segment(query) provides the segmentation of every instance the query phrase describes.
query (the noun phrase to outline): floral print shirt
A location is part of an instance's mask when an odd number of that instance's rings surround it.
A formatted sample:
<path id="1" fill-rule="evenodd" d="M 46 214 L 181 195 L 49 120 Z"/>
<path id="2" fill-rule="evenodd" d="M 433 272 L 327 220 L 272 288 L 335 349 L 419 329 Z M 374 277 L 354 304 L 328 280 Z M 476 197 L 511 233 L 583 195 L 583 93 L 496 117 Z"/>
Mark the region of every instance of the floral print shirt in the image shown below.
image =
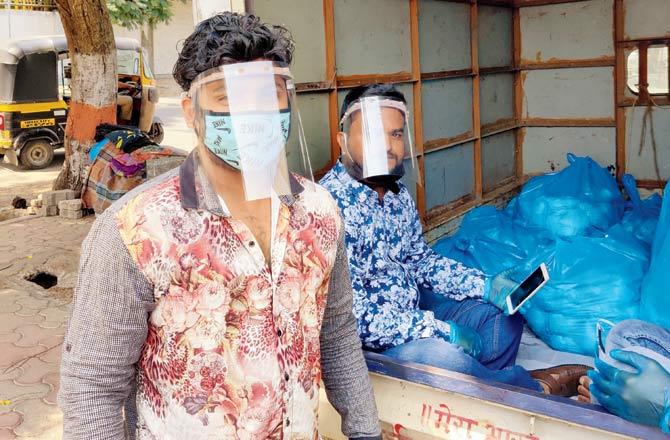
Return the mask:
<path id="1" fill-rule="evenodd" d="M 295 196 L 282 196 L 269 265 L 249 229 L 226 212 L 198 164 L 197 154 L 192 154 L 177 174 L 152 181 L 123 198 L 98 218 L 82 249 L 80 275 L 63 352 L 59 401 L 64 412 L 65 439 L 120 439 L 124 431 L 139 439 L 316 439 L 320 382 L 323 378 L 330 401 L 343 416 L 343 431 L 350 437 L 378 437 L 379 427 L 372 391 L 356 329 L 341 221 L 336 203 L 323 188 L 294 178 Z M 125 428 L 121 410 L 125 406 Z"/>
<path id="2" fill-rule="evenodd" d="M 354 296 L 354 314 L 358 321 L 359 333 L 364 345 L 370 349 L 383 350 L 417 339 L 435 337 L 449 340 L 449 325 L 435 318 L 433 312 L 419 309 L 419 289 L 431 289 L 434 293 L 458 300 L 483 297 L 485 276 L 479 271 L 435 253 L 425 242 L 422 235 L 422 228 L 414 202 L 406 187 L 400 182 L 398 194 L 388 190 L 381 202 L 378 193 L 350 176 L 340 160 L 320 182 L 333 196 L 339 205 L 345 225 L 345 236 Z"/>

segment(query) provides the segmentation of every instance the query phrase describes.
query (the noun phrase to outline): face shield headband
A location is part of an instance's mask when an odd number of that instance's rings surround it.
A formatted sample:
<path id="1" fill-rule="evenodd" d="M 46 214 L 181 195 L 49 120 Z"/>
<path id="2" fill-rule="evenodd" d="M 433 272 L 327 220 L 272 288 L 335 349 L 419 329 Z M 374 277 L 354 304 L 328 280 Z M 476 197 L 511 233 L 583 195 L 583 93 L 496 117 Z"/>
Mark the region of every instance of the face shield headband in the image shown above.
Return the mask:
<path id="1" fill-rule="evenodd" d="M 367 175 L 363 166 L 354 159 L 351 154 L 348 147 L 345 146 L 343 160 L 345 167 L 350 175 L 355 179 L 371 187 L 382 187 L 395 190 L 397 187 L 397 181 L 405 175 L 405 167 L 402 160 L 392 169 L 386 171 L 385 173 L 376 175 Z M 347 123 L 354 114 L 363 110 L 364 106 L 362 101 L 369 98 L 376 99 L 373 97 L 358 100 L 348 108 L 340 120 L 341 129 L 348 138 L 349 134 L 349 128 Z M 407 126 L 408 122 L 408 111 L 406 105 L 400 101 L 389 99 L 377 99 L 376 103 L 379 109 L 388 108 L 392 108 L 401 112 Z"/>

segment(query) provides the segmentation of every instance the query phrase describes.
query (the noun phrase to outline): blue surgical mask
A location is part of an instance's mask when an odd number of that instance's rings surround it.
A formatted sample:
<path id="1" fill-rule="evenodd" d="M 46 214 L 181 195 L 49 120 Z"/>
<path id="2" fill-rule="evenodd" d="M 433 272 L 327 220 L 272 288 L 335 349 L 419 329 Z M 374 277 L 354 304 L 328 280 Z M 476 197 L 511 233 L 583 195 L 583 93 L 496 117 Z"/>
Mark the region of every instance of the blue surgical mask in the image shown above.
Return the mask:
<path id="1" fill-rule="evenodd" d="M 234 121 L 230 113 L 206 111 L 204 115 L 204 136 L 203 143 L 212 153 L 227 164 L 236 169 L 241 170 L 244 156 L 244 165 L 246 169 L 262 170 L 276 160 L 289 138 L 291 113 L 289 109 L 278 112 L 266 113 L 261 112 L 253 113 L 235 114 Z M 236 130 L 240 133 L 236 137 Z"/>

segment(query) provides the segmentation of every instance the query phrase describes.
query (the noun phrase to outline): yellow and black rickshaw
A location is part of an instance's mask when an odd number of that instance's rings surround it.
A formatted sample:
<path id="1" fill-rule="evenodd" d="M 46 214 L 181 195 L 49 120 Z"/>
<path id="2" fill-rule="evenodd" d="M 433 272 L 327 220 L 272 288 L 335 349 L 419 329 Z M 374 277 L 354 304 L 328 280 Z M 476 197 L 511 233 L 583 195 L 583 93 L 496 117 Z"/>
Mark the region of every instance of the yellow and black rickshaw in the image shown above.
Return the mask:
<path id="1" fill-rule="evenodd" d="M 70 94 L 71 68 L 65 36 L 55 36 L 9 41 L 0 46 L 0 152 L 6 162 L 28 169 L 39 169 L 47 167 L 53 159 L 54 150 L 63 146 Z M 158 92 L 153 74 L 146 61 L 146 55 L 138 41 L 127 38 L 116 38 L 119 88 L 119 102 L 124 94 L 132 99 L 132 112 L 130 118 L 119 122 L 131 126 L 138 127 L 149 134 L 154 141 L 161 142 L 163 135 L 162 123 L 154 117 L 155 107 L 158 101 Z"/>

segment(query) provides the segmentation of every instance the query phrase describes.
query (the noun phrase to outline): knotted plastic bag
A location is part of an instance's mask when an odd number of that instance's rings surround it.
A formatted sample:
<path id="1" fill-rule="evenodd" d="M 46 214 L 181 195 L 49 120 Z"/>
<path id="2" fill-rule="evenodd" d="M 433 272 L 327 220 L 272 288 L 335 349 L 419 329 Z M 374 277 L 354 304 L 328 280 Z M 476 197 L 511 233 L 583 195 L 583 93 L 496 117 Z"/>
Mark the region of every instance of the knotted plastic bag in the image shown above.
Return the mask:
<path id="1" fill-rule="evenodd" d="M 531 329 L 546 343 L 557 350 L 592 356 L 596 345 L 596 324 L 599 319 L 605 319 L 614 323 L 637 317 L 639 313 L 640 289 L 643 278 L 648 268 L 648 252 L 645 245 L 617 224 L 603 237 L 576 237 L 570 240 L 558 240 L 551 258 L 546 259 L 550 280 L 541 291 L 531 299 L 525 317 Z"/>
<path id="2" fill-rule="evenodd" d="M 654 323 L 670 330 L 670 197 L 668 193 L 669 183 L 665 189 L 661 212 L 652 246 L 650 267 L 643 281 L 641 299 L 640 319 Z"/>
<path id="3" fill-rule="evenodd" d="M 489 205 L 469 212 L 455 236 L 437 242 L 435 250 L 467 265 L 478 268 L 490 276 L 512 267 L 527 268 L 529 272 L 541 262 L 546 262 L 551 280 L 528 304 L 524 314 L 532 330 L 552 348 L 592 356 L 595 345 L 596 321 L 601 318 L 616 322 L 638 316 L 641 284 L 649 263 L 650 246 L 643 241 L 655 224 L 654 199 L 641 200 L 633 182 L 628 191 L 632 199 L 627 205 L 625 222 L 621 223 L 626 204 L 613 177 L 590 158 L 582 158 L 569 154 L 568 159 L 570 166 L 561 172 L 533 178 L 523 188 L 521 193 L 502 212 Z M 665 266 L 670 268 L 670 255 Z"/>
<path id="4" fill-rule="evenodd" d="M 527 225 L 546 229 L 552 236 L 563 237 L 572 237 L 582 235 L 591 235 L 606 231 L 623 218 L 625 203 L 613 176 L 589 157 L 578 157 L 571 153 L 567 155 L 569 166 L 557 173 L 548 174 L 532 178 L 524 187 L 512 208 L 516 211 L 512 215 Z"/>
<path id="5" fill-rule="evenodd" d="M 472 210 L 465 216 L 457 233 L 453 236 L 441 240 L 433 247 L 437 252 L 471 267 L 478 268 L 490 277 L 504 270 L 515 266 L 532 257 L 539 251 L 553 244 L 554 240 L 543 230 L 539 228 L 531 228 L 518 223 L 511 217 L 509 212 L 498 210 L 493 206 L 487 205 Z"/>
<path id="6" fill-rule="evenodd" d="M 630 199 L 626 204 L 625 212 L 621 224 L 624 229 L 645 243 L 651 248 L 659 218 L 662 203 L 662 199 L 656 192 L 646 199 L 642 200 L 638 191 L 635 178 L 629 174 L 625 174 L 622 179 L 623 186 L 628 194 Z"/>

